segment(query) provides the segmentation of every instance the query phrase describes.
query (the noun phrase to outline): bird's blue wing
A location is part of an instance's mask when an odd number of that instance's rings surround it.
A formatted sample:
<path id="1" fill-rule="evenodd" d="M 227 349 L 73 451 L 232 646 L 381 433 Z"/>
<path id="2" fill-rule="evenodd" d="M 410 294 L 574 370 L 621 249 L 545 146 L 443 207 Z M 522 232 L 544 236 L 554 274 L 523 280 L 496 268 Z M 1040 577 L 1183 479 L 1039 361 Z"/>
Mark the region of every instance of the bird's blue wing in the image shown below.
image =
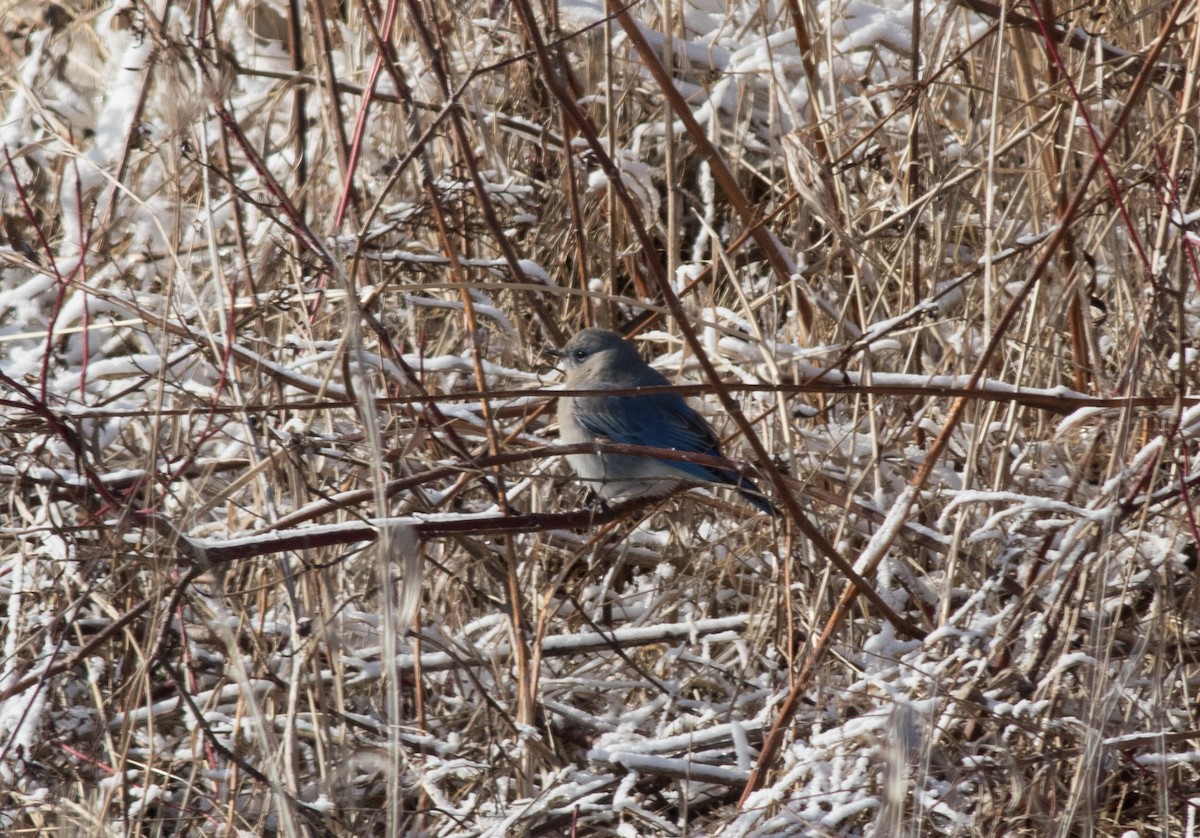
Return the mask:
<path id="1" fill-rule="evenodd" d="M 587 432 L 597 438 L 617 443 L 672 449 L 683 452 L 700 453 L 713 456 L 722 456 L 719 439 L 705 420 L 678 395 L 667 393 L 615 396 L 590 396 L 576 399 L 574 407 L 575 417 Z M 741 495 L 759 509 L 771 515 L 777 515 L 777 511 L 752 481 L 735 471 L 675 460 L 659 460 L 699 481 L 724 483 L 735 487 Z"/>
<path id="2" fill-rule="evenodd" d="M 599 438 L 618 443 L 671 449 L 714 456 L 721 456 L 719 440 L 705 420 L 678 395 L 666 393 L 644 395 L 594 396 L 576 400 L 575 416 L 587 431 Z M 662 460 L 667 464 L 703 481 L 733 482 L 724 472 L 696 464 L 673 460 Z"/>

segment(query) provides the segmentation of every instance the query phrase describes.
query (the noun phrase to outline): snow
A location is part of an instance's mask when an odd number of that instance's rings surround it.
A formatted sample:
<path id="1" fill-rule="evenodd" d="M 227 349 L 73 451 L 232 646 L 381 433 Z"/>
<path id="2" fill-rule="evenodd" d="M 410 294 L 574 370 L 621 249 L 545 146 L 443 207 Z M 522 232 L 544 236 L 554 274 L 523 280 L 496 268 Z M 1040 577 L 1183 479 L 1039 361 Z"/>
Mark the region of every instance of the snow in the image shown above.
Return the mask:
<path id="1" fill-rule="evenodd" d="M 382 72 L 361 133 L 353 128 L 377 49 L 354 4 L 322 8 L 329 53 L 317 55 L 311 14 L 301 21 L 304 69 L 294 68 L 280 0 L 217 4 L 203 20 L 174 5 L 115 1 L 88 11 L 17 2 L 7 7 L 0 124 L 0 534 L 0 778 L 12 792 L 0 820 L 9 832 L 66 813 L 59 829 L 116 833 L 185 810 L 212 833 L 287 831 L 314 810 L 335 834 L 882 835 L 897 796 L 915 831 L 935 835 L 1094 829 L 1068 819 L 1094 802 L 1111 832 L 1181 834 L 1196 821 L 1186 797 L 1199 764 L 1191 730 L 1199 415 L 1200 307 L 1188 149 L 1178 130 L 1180 25 L 1151 73 L 1154 107 L 1135 102 L 1124 137 L 1157 138 L 1163 148 L 1117 142 L 1106 155 L 1131 221 L 1096 180 L 1079 216 L 1062 218 L 1060 166 L 1077 179 L 1096 147 L 1061 132 L 1078 121 L 1101 136 L 1123 115 L 1162 18 L 1123 8 L 1056 47 L 1087 89 L 1065 109 L 1040 107 L 1011 36 L 1017 24 L 947 5 L 922 6 L 921 79 L 913 79 L 912 5 L 898 0 L 833 0 L 791 7 L 692 0 L 670 4 L 634 3 L 628 12 L 655 55 L 640 56 L 606 4 L 569 0 L 539 26 L 555 66 L 544 70 L 516 4 L 423 5 L 437 48 L 431 55 L 407 10 L 392 31 L 398 75 Z M 773 495 L 786 485 L 809 522 L 920 635 L 890 623 L 787 518 L 754 517 L 731 491 L 689 491 L 618 518 L 596 511 L 555 450 L 557 374 L 538 352 L 585 322 L 640 329 L 636 344 L 670 380 L 704 385 L 687 395 L 735 461 L 748 461 Z M 748 199 L 743 216 L 646 66 L 656 56 Z M 618 169 L 617 191 L 550 82 L 560 79 Z M 759 463 L 700 359 L 708 359 L 769 456 Z M 423 538 L 400 557 L 381 554 L 378 532 L 400 525 Z M 823 637 L 822 653 L 789 718 L 783 703 Z M 1045 244 L 1064 231 L 1072 235 L 1032 283 Z M 1070 759 L 1028 760 L 1051 745 Z M 752 224 L 781 258 L 767 261 Z"/>

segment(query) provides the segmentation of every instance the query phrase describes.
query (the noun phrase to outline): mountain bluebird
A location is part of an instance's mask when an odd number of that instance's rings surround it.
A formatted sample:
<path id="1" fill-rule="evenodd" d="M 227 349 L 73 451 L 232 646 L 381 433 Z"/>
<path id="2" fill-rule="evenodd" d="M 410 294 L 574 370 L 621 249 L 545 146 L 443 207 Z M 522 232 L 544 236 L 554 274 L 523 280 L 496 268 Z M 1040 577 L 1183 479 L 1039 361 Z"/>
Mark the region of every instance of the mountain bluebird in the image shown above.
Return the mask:
<path id="1" fill-rule="evenodd" d="M 565 396 L 557 401 L 560 436 L 562 443 L 610 442 L 721 456 L 720 441 L 707 422 L 676 393 L 663 392 L 648 394 Z M 736 487 L 742 496 L 759 509 L 775 515 L 774 508 L 751 481 L 732 470 L 673 460 L 611 453 L 566 455 L 573 469 L 604 501 L 662 496 L 687 483 L 719 483 Z M 549 352 L 563 359 L 566 370 L 565 387 L 579 390 L 621 390 L 666 385 L 670 382 L 641 359 L 635 347 L 611 331 L 586 328 L 574 336 L 562 349 Z"/>

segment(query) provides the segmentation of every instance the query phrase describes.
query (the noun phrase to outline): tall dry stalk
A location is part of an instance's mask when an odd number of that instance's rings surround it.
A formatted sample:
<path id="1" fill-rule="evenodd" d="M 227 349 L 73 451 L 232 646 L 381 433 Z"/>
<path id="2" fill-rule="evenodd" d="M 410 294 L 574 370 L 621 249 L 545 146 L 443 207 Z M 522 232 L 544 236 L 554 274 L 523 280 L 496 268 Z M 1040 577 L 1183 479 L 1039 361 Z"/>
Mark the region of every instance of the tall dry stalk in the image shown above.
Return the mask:
<path id="1" fill-rule="evenodd" d="M 0 821 L 6 834 L 587 835 L 1182 834 L 1194 821 L 1196 636 L 1199 269 L 1196 258 L 1196 85 L 1200 48 L 1194 4 L 1103 6 L 859 3 L 451 3 L 444 0 L 38 3 L 7 0 L 0 39 L 0 487 Z M 540 350 L 593 323 L 634 335 L 776 495 L 786 514 L 770 522 L 730 496 L 692 492 L 619 509 L 592 508 L 555 448 L 552 372 Z"/>

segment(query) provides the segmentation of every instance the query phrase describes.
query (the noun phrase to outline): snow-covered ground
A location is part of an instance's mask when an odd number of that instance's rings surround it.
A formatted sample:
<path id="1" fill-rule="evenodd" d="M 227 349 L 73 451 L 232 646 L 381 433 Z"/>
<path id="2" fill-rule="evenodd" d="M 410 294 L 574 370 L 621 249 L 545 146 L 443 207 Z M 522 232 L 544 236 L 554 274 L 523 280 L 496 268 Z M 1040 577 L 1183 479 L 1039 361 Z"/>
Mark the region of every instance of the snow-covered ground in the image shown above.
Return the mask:
<path id="1" fill-rule="evenodd" d="M 1200 47 L 1195 4 L 1080 7 L 1047 22 L 1048 4 L 669 0 L 622 7 L 596 2 L 78 2 L 7 1 L 0 5 L 0 821 L 6 835 L 790 835 L 1196 835 L 1197 722 L 1200 277 L 1195 166 Z M 692 490 L 626 510 L 593 507 L 556 448 L 555 372 L 544 352 L 587 324 L 625 330 L 716 429 L 730 458 L 751 464 L 784 513 L 772 521 L 727 492 Z"/>

